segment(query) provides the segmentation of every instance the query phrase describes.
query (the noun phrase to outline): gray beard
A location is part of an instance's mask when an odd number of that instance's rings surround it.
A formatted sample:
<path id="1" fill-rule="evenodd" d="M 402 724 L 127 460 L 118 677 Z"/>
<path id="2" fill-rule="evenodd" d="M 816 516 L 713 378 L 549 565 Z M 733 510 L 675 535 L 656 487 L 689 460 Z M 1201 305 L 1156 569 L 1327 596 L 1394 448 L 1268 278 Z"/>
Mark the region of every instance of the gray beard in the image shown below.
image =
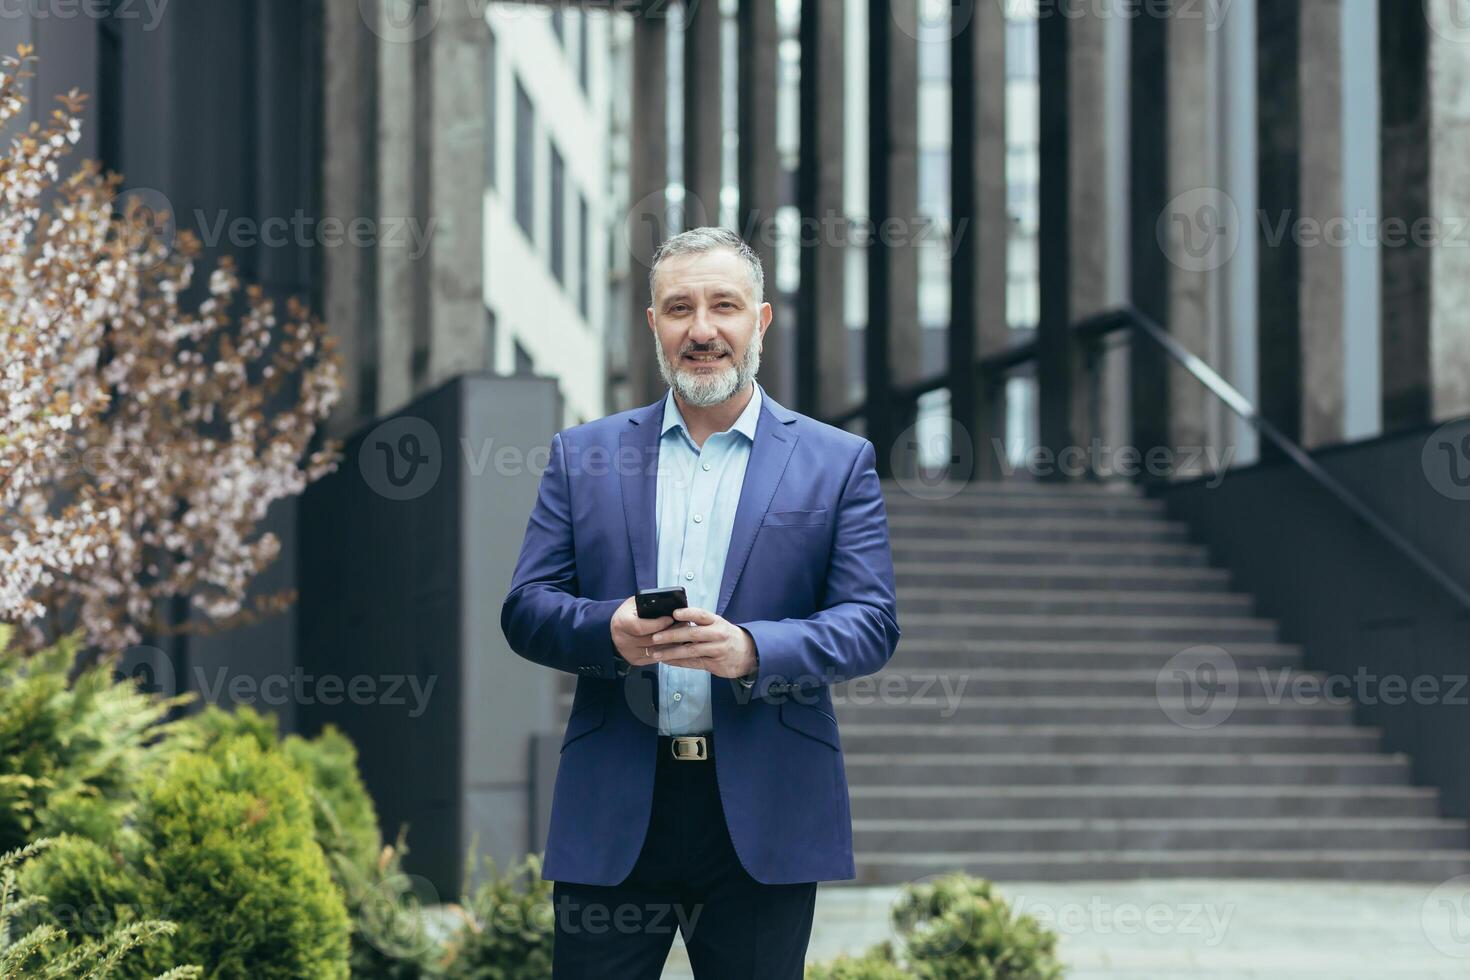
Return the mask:
<path id="1" fill-rule="evenodd" d="M 760 340 L 757 334 L 747 346 L 744 357 L 738 362 L 720 371 L 697 375 L 691 372 L 676 371 L 666 356 L 662 344 L 655 339 L 656 356 L 663 381 L 686 403 L 701 408 L 714 406 L 731 398 L 756 377 L 760 362 Z"/>

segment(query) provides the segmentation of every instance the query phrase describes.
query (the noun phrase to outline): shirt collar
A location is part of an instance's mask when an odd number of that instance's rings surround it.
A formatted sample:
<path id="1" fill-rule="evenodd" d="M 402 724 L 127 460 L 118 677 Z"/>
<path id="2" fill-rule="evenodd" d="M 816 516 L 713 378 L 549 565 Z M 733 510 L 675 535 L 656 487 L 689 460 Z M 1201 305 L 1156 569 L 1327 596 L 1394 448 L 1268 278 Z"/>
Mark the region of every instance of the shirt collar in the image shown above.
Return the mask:
<path id="1" fill-rule="evenodd" d="M 753 393 L 747 405 L 731 427 L 731 431 L 739 432 L 753 442 L 762 401 L 762 393 L 759 384 L 753 384 Z M 688 435 L 689 431 L 671 388 L 666 394 L 663 418 L 660 434 L 665 435 L 671 428 L 680 427 Z"/>

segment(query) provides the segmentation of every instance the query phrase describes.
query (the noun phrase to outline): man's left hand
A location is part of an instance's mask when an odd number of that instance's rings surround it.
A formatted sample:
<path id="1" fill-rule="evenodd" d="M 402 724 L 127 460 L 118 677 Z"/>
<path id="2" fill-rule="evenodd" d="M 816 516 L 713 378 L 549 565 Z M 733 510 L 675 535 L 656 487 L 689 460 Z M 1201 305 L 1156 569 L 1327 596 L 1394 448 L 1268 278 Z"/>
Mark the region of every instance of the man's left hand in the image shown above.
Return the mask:
<path id="1" fill-rule="evenodd" d="M 755 670 L 757 663 L 756 646 L 750 634 L 740 627 L 709 611 L 694 606 L 673 611 L 676 624 L 649 637 L 651 644 L 644 652 L 656 660 L 676 666 L 705 670 L 717 676 L 728 678 L 740 678 Z"/>

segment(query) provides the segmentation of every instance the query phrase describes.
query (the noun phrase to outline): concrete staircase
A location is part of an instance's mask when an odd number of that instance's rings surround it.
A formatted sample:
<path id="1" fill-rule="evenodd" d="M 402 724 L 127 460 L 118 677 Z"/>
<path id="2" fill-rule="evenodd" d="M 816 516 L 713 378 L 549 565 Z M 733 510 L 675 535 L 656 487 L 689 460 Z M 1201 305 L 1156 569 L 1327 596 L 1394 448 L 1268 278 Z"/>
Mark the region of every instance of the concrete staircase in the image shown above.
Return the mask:
<path id="1" fill-rule="evenodd" d="M 1231 592 L 1227 572 L 1210 567 L 1207 554 L 1153 502 L 1128 487 L 1007 484 L 963 489 L 944 499 L 922 499 L 893 484 L 885 486 L 904 638 L 885 672 L 834 689 L 851 786 L 859 884 L 895 883 L 955 868 L 1003 881 L 1197 877 L 1324 878 L 1437 881 L 1470 872 L 1470 823 L 1440 818 L 1437 791 L 1411 785 L 1409 759 L 1380 751 L 1377 731 L 1354 724 L 1351 705 L 1322 698 L 1307 702 L 1276 686 L 1301 676 L 1299 648 L 1281 641 L 1275 622 L 1254 616 L 1252 597 Z M 1174 673 L 1225 657 L 1233 669 L 1234 708 L 1219 716 L 1197 714 L 1202 703 Z"/>

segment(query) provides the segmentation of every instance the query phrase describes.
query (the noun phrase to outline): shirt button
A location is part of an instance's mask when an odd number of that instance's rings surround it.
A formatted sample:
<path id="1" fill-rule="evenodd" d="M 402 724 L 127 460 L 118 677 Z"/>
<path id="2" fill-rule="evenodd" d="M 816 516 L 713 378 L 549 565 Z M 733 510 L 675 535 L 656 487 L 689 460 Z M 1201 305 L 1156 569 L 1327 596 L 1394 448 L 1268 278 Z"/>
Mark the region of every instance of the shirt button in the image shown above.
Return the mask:
<path id="1" fill-rule="evenodd" d="M 701 464 L 704 471 L 709 471 L 711 468 L 711 463 L 705 462 Z"/>
<path id="2" fill-rule="evenodd" d="M 695 577 L 693 572 L 686 572 L 684 576 L 686 580 L 691 580 Z"/>
<path id="3" fill-rule="evenodd" d="M 702 523 L 702 515 L 697 514 L 693 516 L 693 522 L 697 524 Z"/>
<path id="4" fill-rule="evenodd" d="M 675 692 L 672 697 L 672 701 L 678 702 L 682 700 L 682 696 L 681 692 Z"/>

